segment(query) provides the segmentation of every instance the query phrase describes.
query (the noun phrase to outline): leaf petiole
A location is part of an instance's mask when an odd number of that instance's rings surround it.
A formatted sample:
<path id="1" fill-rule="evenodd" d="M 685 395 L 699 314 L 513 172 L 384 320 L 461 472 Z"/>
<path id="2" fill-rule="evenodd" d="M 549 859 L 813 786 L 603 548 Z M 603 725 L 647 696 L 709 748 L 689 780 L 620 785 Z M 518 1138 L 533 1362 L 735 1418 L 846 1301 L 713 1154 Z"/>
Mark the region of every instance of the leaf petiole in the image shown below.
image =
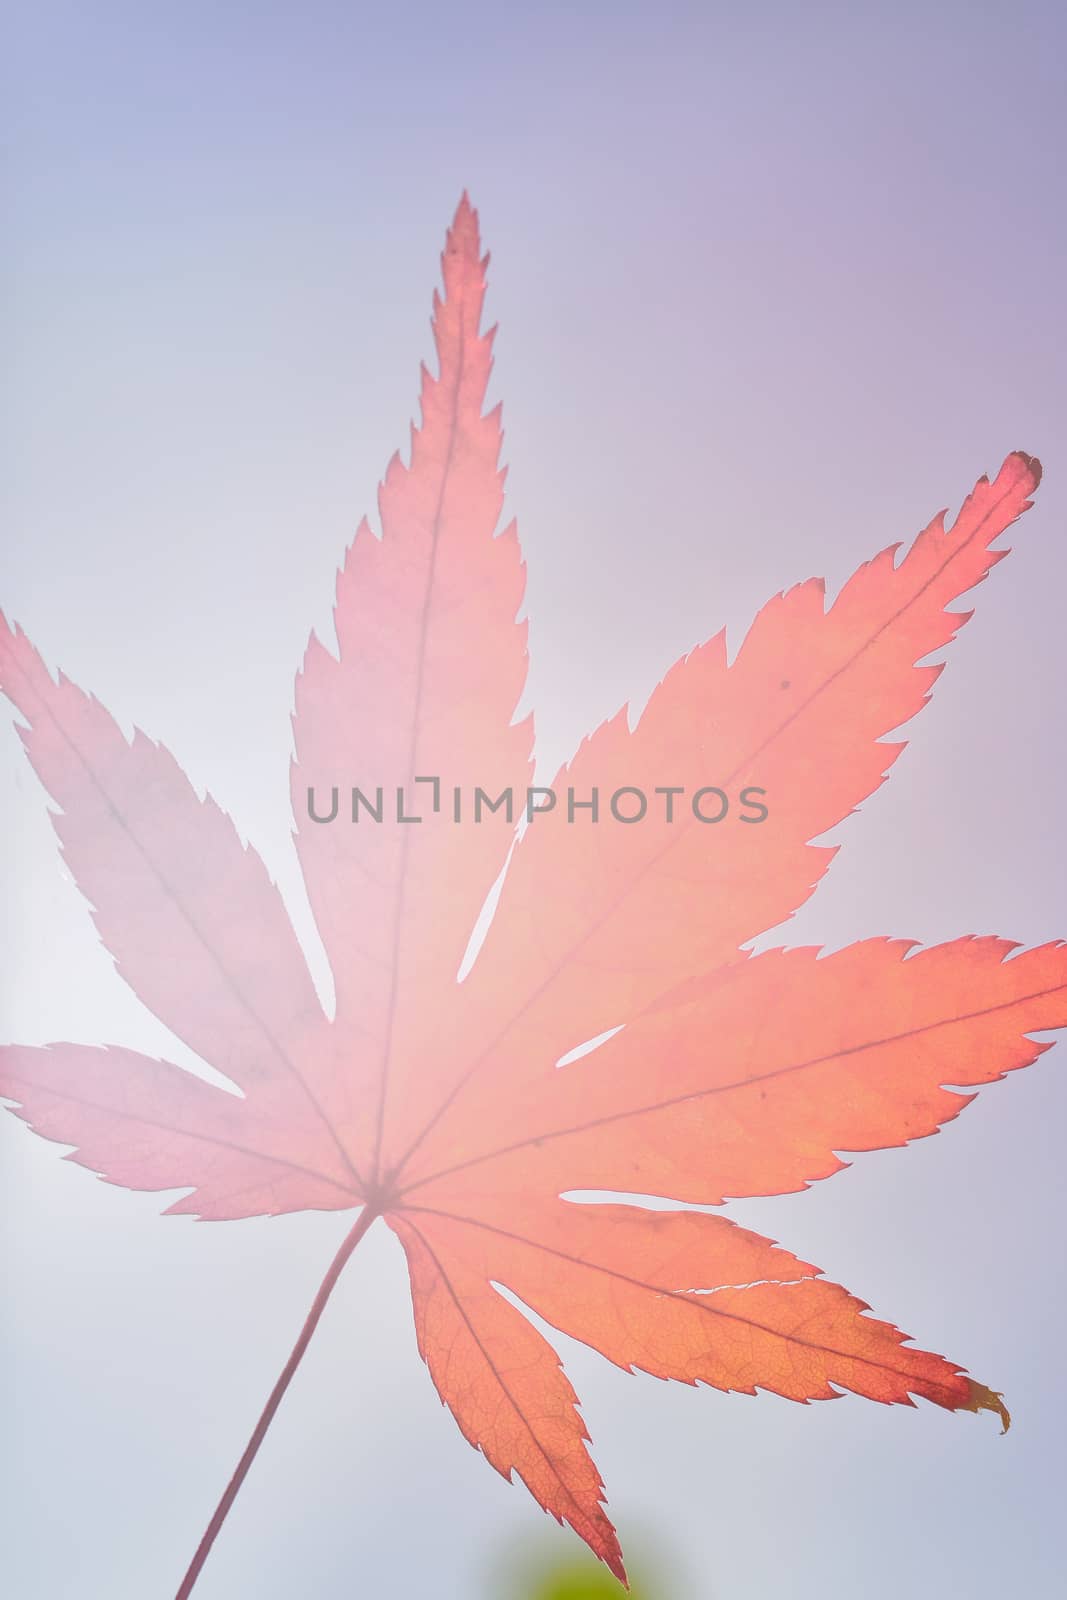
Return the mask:
<path id="1" fill-rule="evenodd" d="M 206 1529 L 174 1600 L 188 1600 L 215 1541 L 232 1507 L 292 1379 L 307 1349 L 328 1301 L 349 1258 L 380 1213 L 367 1205 L 345 1238 L 324 1277 L 291 1353 L 270 1395 L 247 1445 Z"/>

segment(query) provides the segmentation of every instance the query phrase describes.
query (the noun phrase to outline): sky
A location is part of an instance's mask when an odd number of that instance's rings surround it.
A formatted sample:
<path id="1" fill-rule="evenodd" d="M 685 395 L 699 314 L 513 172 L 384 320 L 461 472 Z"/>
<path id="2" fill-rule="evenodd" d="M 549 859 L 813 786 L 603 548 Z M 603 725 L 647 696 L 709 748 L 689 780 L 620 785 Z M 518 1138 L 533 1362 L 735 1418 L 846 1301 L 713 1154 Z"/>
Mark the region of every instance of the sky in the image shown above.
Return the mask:
<path id="1" fill-rule="evenodd" d="M 492 394 L 504 402 L 509 499 L 529 565 L 530 687 L 545 772 L 626 699 L 639 706 L 673 659 L 726 624 L 732 649 L 769 595 L 815 573 L 834 591 L 863 560 L 917 530 L 1017 447 L 1043 457 L 1047 481 L 989 581 L 889 782 L 832 836 L 845 846 L 816 897 L 769 942 L 843 944 L 879 932 L 925 941 L 993 931 L 1028 945 L 1064 935 L 1064 530 L 1067 507 L 1064 144 L 1067 21 L 1054 4 L 536 6 L 38 3 L 8 12 L 3 116 L 6 177 L 3 604 L 56 666 L 167 745 L 253 839 L 282 887 L 318 978 L 325 968 L 291 849 L 287 776 L 292 679 L 310 628 L 328 632 L 334 570 L 414 412 L 443 231 L 465 186 L 492 254 L 488 319 L 500 322 Z M 867 1158 L 811 1192 L 731 1208 L 1007 1395 L 1016 1424 L 843 1400 L 807 1408 L 632 1377 L 558 1335 L 624 1541 L 664 1553 L 661 1600 L 1055 1596 L 1062 1584 L 1064 1082 L 1062 1050 L 1052 1051 L 934 1138 Z M 0 1128 L 4 1577 L 17 1600 L 135 1600 L 172 1593 L 344 1231 L 344 1218 L 313 1214 L 219 1226 L 160 1216 L 163 1198 L 109 1189 L 7 1117 Z M 417 1358 L 401 1253 L 378 1227 L 353 1259 L 196 1594 L 502 1600 L 494 1574 L 544 1517 L 464 1444 Z M 5 1039 L 112 1041 L 198 1065 L 122 984 L 57 856 L 42 792 L 9 728 L 0 743 L 4 899 L 0 986 Z"/>

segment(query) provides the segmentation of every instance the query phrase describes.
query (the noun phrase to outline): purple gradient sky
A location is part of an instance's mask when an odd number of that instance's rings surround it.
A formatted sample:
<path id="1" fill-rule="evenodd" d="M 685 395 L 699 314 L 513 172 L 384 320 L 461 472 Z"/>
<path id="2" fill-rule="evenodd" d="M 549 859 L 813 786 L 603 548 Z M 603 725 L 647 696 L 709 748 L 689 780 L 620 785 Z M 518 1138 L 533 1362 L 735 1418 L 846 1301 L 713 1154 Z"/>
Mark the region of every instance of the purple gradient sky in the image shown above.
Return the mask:
<path id="1" fill-rule="evenodd" d="M 501 321 L 494 392 L 505 400 L 510 497 L 530 566 L 531 690 L 547 770 L 624 697 L 641 701 L 673 657 L 727 623 L 733 642 L 769 593 L 816 572 L 834 587 L 879 547 L 911 535 L 1017 446 L 1045 458 L 1047 482 L 990 582 L 890 783 L 838 835 L 847 846 L 818 896 L 779 939 L 836 945 L 876 932 L 933 940 L 974 930 L 1034 943 L 1067 933 L 1062 842 L 1067 378 L 1064 359 L 1066 19 L 1054 4 L 574 7 L 37 4 L 14 15 L 5 94 L 11 225 L 3 272 L 16 314 L 8 343 L 5 606 L 67 673 L 169 745 L 262 849 L 322 970 L 288 842 L 287 770 L 291 679 L 310 626 L 328 627 L 333 569 L 412 413 L 443 227 L 467 184 L 493 254 L 490 317 Z M 873 1157 L 812 1193 L 734 1208 L 1008 1395 L 1017 1426 L 1002 1442 L 992 1422 L 843 1401 L 807 1409 L 630 1378 L 561 1338 L 619 1522 L 675 1552 L 685 1600 L 1055 1596 L 1066 1572 L 1062 1538 L 1064 1082 L 1060 1051 L 984 1097 L 939 1138 Z M 98 1185 L 9 1118 L 1 1126 L 6 1294 L 0 1329 L 5 1577 L 17 1600 L 139 1600 L 172 1592 L 344 1225 L 316 1215 L 214 1228 L 157 1216 L 160 1202 Z M 488 1560 L 540 1515 L 463 1444 L 416 1357 L 400 1254 L 383 1235 L 354 1262 L 199 1589 L 205 1600 L 422 1596 L 477 1600 Z M 12 734 L 3 737 L 3 1032 L 14 1039 L 112 1039 L 194 1065 L 123 987 L 58 863 L 40 791 Z"/>

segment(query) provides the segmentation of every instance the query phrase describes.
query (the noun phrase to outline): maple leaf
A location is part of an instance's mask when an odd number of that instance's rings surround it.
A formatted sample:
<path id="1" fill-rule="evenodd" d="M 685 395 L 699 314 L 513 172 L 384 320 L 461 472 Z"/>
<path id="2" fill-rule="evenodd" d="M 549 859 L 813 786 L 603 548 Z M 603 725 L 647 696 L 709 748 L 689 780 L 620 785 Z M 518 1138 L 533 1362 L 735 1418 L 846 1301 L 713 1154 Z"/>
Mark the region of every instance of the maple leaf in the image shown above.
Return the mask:
<path id="1" fill-rule="evenodd" d="M 574 1393 L 549 1342 L 500 1290 L 628 1370 L 808 1402 L 849 1390 L 882 1402 L 1008 1414 L 998 1396 L 942 1357 L 922 1350 L 811 1265 L 713 1212 L 572 1201 L 574 1190 L 645 1194 L 695 1206 L 797 1190 L 842 1168 L 839 1156 L 931 1135 L 973 1098 L 960 1092 L 1032 1062 L 1045 1047 L 1028 1036 L 1067 1024 L 1067 949 L 1059 942 L 1017 955 L 1005 941 L 967 937 L 916 953 L 907 942 L 869 939 L 839 952 L 745 947 L 796 912 L 835 854 L 812 843 L 879 787 L 902 746 L 884 739 L 922 708 L 941 667 L 915 664 L 950 641 L 967 615 L 945 609 L 1003 557 L 992 541 L 1027 507 L 1041 468 L 1021 452 L 976 486 L 951 527 L 938 515 L 902 556 L 893 546 L 859 569 L 829 609 L 815 580 L 778 595 L 759 613 L 732 665 L 721 634 L 674 665 L 632 729 L 623 710 L 586 740 L 551 786 L 531 791 L 532 720 L 513 720 L 527 671 L 522 562 L 513 525 L 501 533 L 500 408 L 483 415 L 492 336 L 479 332 L 485 276 L 475 213 L 464 196 L 447 238 L 433 324 L 440 372 L 424 377 L 409 466 L 393 458 L 380 491 L 381 538 L 361 523 L 337 580 L 335 651 L 312 635 L 296 688 L 292 793 L 299 861 L 335 983 L 335 1012 L 324 1012 L 280 897 L 261 861 L 210 797 L 199 798 L 170 754 L 139 731 L 127 740 L 105 709 L 62 675 L 54 681 L 23 633 L 0 620 L 0 682 L 24 719 L 19 734 L 49 795 L 64 858 L 124 979 L 181 1041 L 230 1079 L 236 1093 L 120 1046 L 7 1047 L 0 1058 L 0 1091 L 23 1120 L 112 1184 L 185 1193 L 168 1210 L 221 1220 L 307 1209 L 361 1208 L 179 1590 L 189 1594 L 349 1255 L 380 1216 L 406 1251 L 420 1352 L 464 1436 L 626 1577 Z M 499 899 L 472 967 L 471 936 L 500 877 Z M 513 797 L 524 797 L 528 826 L 516 828 Z"/>

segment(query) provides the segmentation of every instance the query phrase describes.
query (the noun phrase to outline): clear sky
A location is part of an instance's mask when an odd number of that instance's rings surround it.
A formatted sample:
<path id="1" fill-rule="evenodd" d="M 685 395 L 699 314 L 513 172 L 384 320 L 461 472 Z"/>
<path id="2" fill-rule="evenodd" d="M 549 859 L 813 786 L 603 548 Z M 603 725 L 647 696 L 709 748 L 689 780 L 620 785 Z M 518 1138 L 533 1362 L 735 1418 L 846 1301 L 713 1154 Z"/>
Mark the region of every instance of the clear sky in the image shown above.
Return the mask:
<path id="1" fill-rule="evenodd" d="M 413 412 L 443 229 L 467 185 L 492 253 L 490 317 L 501 322 L 493 391 L 504 400 L 510 499 L 529 563 L 530 689 L 546 771 L 622 699 L 641 701 L 674 657 L 727 623 L 733 645 L 764 598 L 815 572 L 837 585 L 878 548 L 911 535 L 1017 447 L 1043 456 L 1047 480 L 976 608 L 889 784 L 835 835 L 847 845 L 819 894 L 778 939 L 839 945 L 878 932 L 931 940 L 992 931 L 1031 945 L 1067 933 L 1063 846 L 1067 432 L 1064 9 L 1055 4 L 653 5 L 63 4 L 37 0 L 9 16 L 4 118 L 8 172 L 5 518 L 2 601 L 56 665 L 167 745 L 239 820 L 281 882 L 318 972 L 323 968 L 289 843 L 287 772 L 292 677 L 310 627 L 327 630 L 334 568 Z M 812 1193 L 734 1208 L 1008 1396 L 1016 1426 L 845 1399 L 807 1408 L 629 1377 L 561 1337 L 621 1532 L 669 1552 L 683 1600 L 1052 1599 L 1064 1580 L 1062 1513 L 1065 1084 L 1060 1050 L 982 1099 L 938 1138 L 869 1158 Z M 346 1224 L 317 1214 L 220 1226 L 157 1217 L 162 1201 L 105 1187 L 8 1118 L 0 1126 L 6 1291 L 0 1322 L 4 1572 L 16 1600 L 143 1600 L 172 1592 Z M 487 1573 L 541 1513 L 463 1443 L 417 1358 L 400 1251 L 377 1228 L 351 1266 L 198 1590 L 204 1598 L 500 1600 Z M 16 1040 L 109 1039 L 196 1065 L 122 985 L 57 857 L 39 786 L 11 732 L 0 743 L 5 895 L 0 962 L 3 1034 Z"/>

